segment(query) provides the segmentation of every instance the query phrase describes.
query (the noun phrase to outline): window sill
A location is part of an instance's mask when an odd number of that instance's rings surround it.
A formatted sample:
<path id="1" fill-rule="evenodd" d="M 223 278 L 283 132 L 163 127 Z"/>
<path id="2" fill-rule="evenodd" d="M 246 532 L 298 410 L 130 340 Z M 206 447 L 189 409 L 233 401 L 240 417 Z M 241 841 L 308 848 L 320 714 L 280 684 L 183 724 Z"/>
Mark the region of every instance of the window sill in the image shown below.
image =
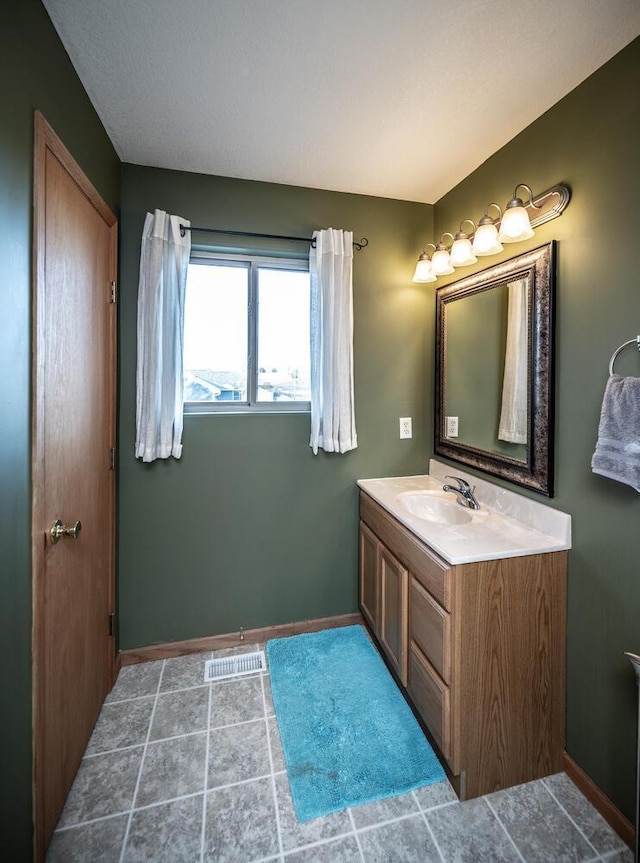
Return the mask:
<path id="1" fill-rule="evenodd" d="M 254 415 L 278 415 L 282 416 L 291 415 L 310 414 L 310 404 L 305 401 L 295 405 L 288 403 L 292 406 L 274 408 L 271 404 L 260 406 L 243 404 L 239 405 L 213 406 L 209 404 L 189 403 L 184 405 L 183 413 L 184 417 L 195 416 L 224 416 L 253 414 Z"/>

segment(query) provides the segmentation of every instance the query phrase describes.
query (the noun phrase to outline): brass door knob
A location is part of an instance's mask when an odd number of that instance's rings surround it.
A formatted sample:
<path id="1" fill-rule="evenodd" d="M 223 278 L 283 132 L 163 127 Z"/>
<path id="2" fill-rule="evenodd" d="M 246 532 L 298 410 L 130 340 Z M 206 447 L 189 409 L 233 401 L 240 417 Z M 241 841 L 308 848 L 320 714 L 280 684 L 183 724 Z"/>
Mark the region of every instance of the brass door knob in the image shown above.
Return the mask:
<path id="1" fill-rule="evenodd" d="M 56 544 L 62 537 L 66 536 L 74 539 L 78 539 L 81 528 L 81 522 L 78 520 L 72 527 L 67 527 L 57 518 L 50 530 L 50 536 L 52 544 Z"/>

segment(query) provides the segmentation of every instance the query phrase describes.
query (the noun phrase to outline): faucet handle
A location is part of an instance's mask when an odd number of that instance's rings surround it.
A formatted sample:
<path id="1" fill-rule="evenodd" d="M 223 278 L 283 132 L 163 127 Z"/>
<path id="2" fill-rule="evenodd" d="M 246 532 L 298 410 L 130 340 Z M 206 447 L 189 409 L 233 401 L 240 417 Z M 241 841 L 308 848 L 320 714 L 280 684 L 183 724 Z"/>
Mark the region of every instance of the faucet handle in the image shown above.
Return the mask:
<path id="1" fill-rule="evenodd" d="M 460 477 L 456 476 L 449 475 L 445 475 L 445 479 L 449 479 L 453 480 L 457 482 L 461 491 L 474 491 L 476 486 L 472 489 L 467 481 Z"/>

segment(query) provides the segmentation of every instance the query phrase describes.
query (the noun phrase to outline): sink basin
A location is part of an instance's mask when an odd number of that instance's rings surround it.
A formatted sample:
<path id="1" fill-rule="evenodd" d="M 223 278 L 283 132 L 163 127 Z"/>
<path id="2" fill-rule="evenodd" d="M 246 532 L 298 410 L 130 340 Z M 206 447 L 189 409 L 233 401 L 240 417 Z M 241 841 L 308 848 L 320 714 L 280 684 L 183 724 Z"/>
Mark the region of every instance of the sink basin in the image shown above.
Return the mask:
<path id="1" fill-rule="evenodd" d="M 439 490 L 421 490 L 405 492 L 398 494 L 398 501 L 403 508 L 413 515 L 432 523 L 448 525 L 461 525 L 472 521 L 472 513 L 461 506 L 453 494 Z"/>

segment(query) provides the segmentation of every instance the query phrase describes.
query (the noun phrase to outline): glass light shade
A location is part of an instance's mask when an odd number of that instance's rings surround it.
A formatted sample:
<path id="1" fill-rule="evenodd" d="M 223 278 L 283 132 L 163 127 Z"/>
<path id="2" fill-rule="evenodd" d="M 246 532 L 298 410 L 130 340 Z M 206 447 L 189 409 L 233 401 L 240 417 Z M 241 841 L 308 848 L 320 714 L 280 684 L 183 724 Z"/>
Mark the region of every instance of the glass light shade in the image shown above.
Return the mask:
<path id="1" fill-rule="evenodd" d="M 496 254 L 504 250 L 498 239 L 498 231 L 494 223 L 487 224 L 480 224 L 475 233 L 472 249 L 474 254 L 478 256 L 484 256 Z"/>
<path id="2" fill-rule="evenodd" d="M 454 272 L 454 268 L 451 264 L 451 260 L 450 255 L 446 248 L 436 250 L 433 254 L 431 260 L 432 272 L 437 276 L 450 274 Z"/>
<path id="3" fill-rule="evenodd" d="M 433 274 L 430 260 L 421 256 L 417 263 L 412 281 L 418 283 L 427 283 L 436 281 L 436 276 Z"/>
<path id="4" fill-rule="evenodd" d="M 504 243 L 517 242 L 528 239 L 534 236 L 534 232 L 531 226 L 528 213 L 523 205 L 512 207 L 508 206 L 502 218 L 500 231 L 498 235 L 498 240 Z"/>
<path id="5" fill-rule="evenodd" d="M 467 237 L 456 239 L 452 245 L 450 254 L 451 264 L 455 267 L 467 266 L 477 262 L 477 259 L 473 253 L 470 239 Z"/>

